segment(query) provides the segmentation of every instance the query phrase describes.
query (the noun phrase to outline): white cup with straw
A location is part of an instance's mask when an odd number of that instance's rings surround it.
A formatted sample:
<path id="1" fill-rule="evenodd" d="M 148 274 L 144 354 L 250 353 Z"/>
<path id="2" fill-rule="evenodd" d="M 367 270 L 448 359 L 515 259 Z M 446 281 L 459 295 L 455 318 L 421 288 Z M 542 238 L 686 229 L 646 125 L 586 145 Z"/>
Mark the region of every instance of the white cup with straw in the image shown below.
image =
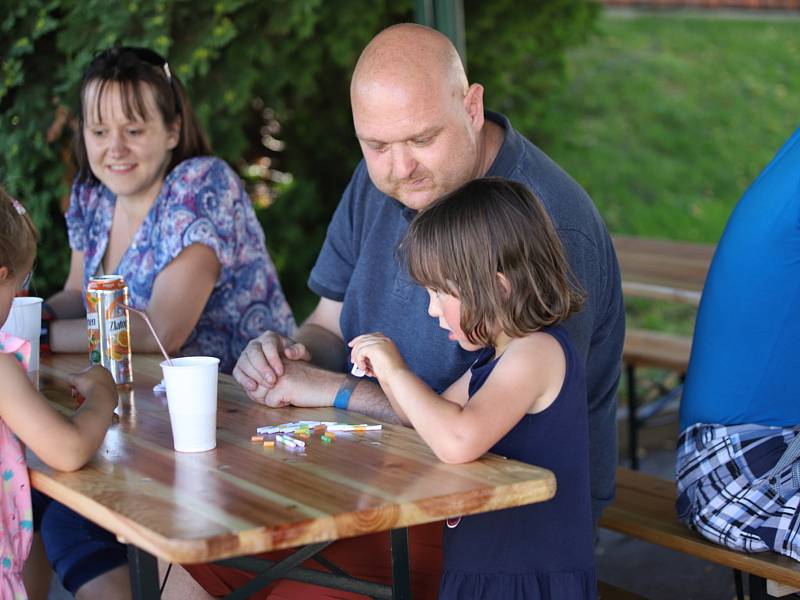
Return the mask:
<path id="1" fill-rule="evenodd" d="M 172 359 L 171 364 L 164 360 L 161 364 L 164 377 L 174 445 L 174 450 L 181 452 L 204 452 L 216 447 L 217 392 L 219 359 L 215 357 L 183 357 Z"/>
<path id="2" fill-rule="evenodd" d="M 139 315 L 144 319 L 155 339 L 165 359 L 161 364 L 166 389 L 174 449 L 180 452 L 204 452 L 216 448 L 216 426 L 218 377 L 219 359 L 215 357 L 194 357 L 170 358 L 145 312 L 126 305 L 121 305 L 126 309 Z"/>

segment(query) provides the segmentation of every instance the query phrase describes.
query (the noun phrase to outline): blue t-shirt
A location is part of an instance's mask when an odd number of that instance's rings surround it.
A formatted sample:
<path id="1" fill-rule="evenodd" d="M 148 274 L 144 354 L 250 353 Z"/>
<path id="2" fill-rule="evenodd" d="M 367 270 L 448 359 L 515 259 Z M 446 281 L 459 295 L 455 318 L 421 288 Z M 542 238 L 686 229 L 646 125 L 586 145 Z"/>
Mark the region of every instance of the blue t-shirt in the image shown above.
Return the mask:
<path id="1" fill-rule="evenodd" d="M 223 160 L 206 156 L 184 160 L 168 173 L 158 196 L 114 271 L 124 277 L 129 289 L 129 301 L 134 308 L 144 309 L 148 307 L 156 278 L 184 249 L 193 244 L 204 244 L 213 250 L 220 264 L 220 271 L 211 294 L 194 329 L 179 352 L 184 356 L 203 355 L 220 357 L 220 370 L 229 374 L 248 341 L 270 329 L 289 335 L 293 333 L 295 323 L 279 282 L 276 270 L 267 252 L 264 234 L 240 179 Z M 90 277 L 98 274 L 107 246 L 117 197 L 99 181 L 75 181 L 72 187 L 70 206 L 66 216 L 71 249 L 84 253 L 84 290 Z M 191 289 L 175 290 L 176 294 L 192 294 Z"/>
<path id="2" fill-rule="evenodd" d="M 697 423 L 716 424 L 757 424 L 775 426 L 800 426 L 800 133 L 799 129 L 788 140 L 739 201 L 730 218 L 711 264 L 698 313 L 690 362 L 681 407 L 681 429 Z"/>
<path id="3" fill-rule="evenodd" d="M 428 294 L 413 282 L 397 255 L 397 247 L 416 213 L 378 190 L 371 182 L 363 159 L 355 172 L 331 221 L 323 247 L 309 278 L 309 286 L 317 295 L 343 303 L 340 324 L 345 341 L 366 332 L 381 331 L 394 341 L 412 370 L 439 393 L 467 371 L 476 357 L 448 339 L 447 334 L 427 313 Z M 597 519 L 601 507 L 612 500 L 617 452 L 616 435 L 616 394 L 624 335 L 624 315 L 618 263 L 608 232 L 587 193 L 542 151 L 513 129 L 507 117 L 486 111 L 486 117 L 504 129 L 506 135 L 496 158 L 486 175 L 504 177 L 525 184 L 540 198 L 553 220 L 572 269 L 588 296 L 584 309 L 564 323 L 578 355 L 587 367 L 593 507 Z"/>

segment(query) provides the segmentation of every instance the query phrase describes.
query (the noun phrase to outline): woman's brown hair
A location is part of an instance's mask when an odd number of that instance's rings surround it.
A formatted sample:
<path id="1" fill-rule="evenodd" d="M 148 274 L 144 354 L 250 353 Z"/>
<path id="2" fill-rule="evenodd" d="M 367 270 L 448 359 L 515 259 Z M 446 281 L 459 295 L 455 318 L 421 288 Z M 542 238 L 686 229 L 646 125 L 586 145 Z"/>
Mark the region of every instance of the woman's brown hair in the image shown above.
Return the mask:
<path id="1" fill-rule="evenodd" d="M 161 55 L 147 48 L 117 46 L 97 53 L 85 71 L 81 84 L 79 113 L 80 123 L 75 141 L 75 151 L 79 169 L 78 178 L 82 180 L 96 180 L 90 168 L 83 132 L 84 121 L 88 110 L 94 110 L 98 121 L 102 121 L 101 104 L 103 94 L 109 84 L 114 83 L 120 85 L 124 114 L 129 120 L 148 117 L 144 91 L 145 84 L 151 90 L 159 113 L 165 125 L 170 128 L 180 118 L 181 124 L 178 144 L 173 150 L 167 173 L 182 161 L 192 157 L 211 154 L 211 147 L 186 95 L 184 87 Z M 98 86 L 94 98 L 94 106 L 85 106 L 87 86 L 96 82 Z"/>
<path id="2" fill-rule="evenodd" d="M 16 276 L 21 269 L 27 269 L 32 262 L 36 254 L 37 232 L 28 214 L 19 202 L 11 197 L 0 185 L 0 267 L 7 267 L 10 276 Z"/>
<path id="3" fill-rule="evenodd" d="M 492 345 L 496 334 L 501 331 L 511 337 L 519 337 L 562 321 L 581 308 L 585 296 L 575 281 L 565 257 L 562 245 L 547 212 L 536 196 L 522 184 L 501 178 L 489 177 L 474 180 L 436 201 L 415 217 L 401 245 L 401 251 L 405 254 L 410 275 L 422 286 L 457 296 L 461 301 L 461 328 L 471 343 L 485 346 Z M 509 284 L 506 290 L 497 274 L 503 274 Z"/>

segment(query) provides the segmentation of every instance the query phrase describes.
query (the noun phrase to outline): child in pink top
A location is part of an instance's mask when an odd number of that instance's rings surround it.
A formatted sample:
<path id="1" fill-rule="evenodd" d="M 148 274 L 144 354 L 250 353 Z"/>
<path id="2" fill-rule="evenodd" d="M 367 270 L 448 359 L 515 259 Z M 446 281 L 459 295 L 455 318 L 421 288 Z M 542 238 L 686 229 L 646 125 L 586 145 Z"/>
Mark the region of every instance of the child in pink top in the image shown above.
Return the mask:
<path id="1" fill-rule="evenodd" d="M 33 527 L 30 487 L 23 449 L 11 430 L 0 419 L 0 470 L 2 474 L 3 486 L 0 502 L 0 525 L 2 532 L 0 539 L 0 576 L 2 580 L 0 587 L 3 597 L 18 599 L 27 597 L 19 575 L 31 544 L 33 531 Z M 30 343 L 0 331 L 0 353 L 12 353 L 26 369 L 30 353 Z"/>
<path id="2" fill-rule="evenodd" d="M 0 500 L 0 599 L 18 600 L 27 598 L 22 576 L 23 567 L 29 553 L 33 537 L 33 524 L 30 483 L 25 462 L 24 444 L 51 467 L 62 470 L 74 470 L 83 466 L 93 455 L 103 440 L 117 402 L 116 389 L 111 375 L 104 368 L 95 366 L 72 378 L 71 382 L 87 400 L 80 410 L 70 419 L 55 411 L 31 383 L 25 371 L 31 350 L 28 342 L 0 331 L 0 472 L 3 486 Z M 15 295 L 29 275 L 35 256 L 36 232 L 24 208 L 0 187 L 0 325 L 6 321 Z"/>

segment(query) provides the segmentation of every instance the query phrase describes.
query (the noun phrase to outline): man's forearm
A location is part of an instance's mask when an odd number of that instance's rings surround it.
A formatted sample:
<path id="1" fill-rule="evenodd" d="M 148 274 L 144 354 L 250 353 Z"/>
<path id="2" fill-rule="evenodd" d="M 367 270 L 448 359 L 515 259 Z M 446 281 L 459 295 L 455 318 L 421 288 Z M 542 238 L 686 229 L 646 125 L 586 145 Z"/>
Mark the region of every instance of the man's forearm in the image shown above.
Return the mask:
<path id="1" fill-rule="evenodd" d="M 344 373 L 326 370 L 302 360 L 290 360 L 285 362 L 286 371 L 270 389 L 263 388 L 263 400 L 255 400 L 271 406 L 283 406 L 290 404 L 300 407 L 332 407 L 338 392 L 349 376 Z M 368 380 L 360 380 L 349 397 L 348 411 L 358 413 L 393 424 L 402 424 L 398 418 L 380 387 Z"/>
<path id="2" fill-rule="evenodd" d="M 312 358 L 311 363 L 316 366 L 335 373 L 330 373 L 329 377 L 341 378 L 347 362 L 348 349 L 344 342 L 339 336 L 328 329 L 313 323 L 304 323 L 293 338 L 297 341 L 304 344 L 311 354 Z M 385 422 L 396 424 L 404 424 L 398 417 L 380 386 L 367 380 L 360 382 L 353 392 L 349 401 L 348 410 L 360 413 Z"/>
<path id="3" fill-rule="evenodd" d="M 408 425 L 407 423 L 403 423 L 393 409 L 389 401 L 380 386 L 370 381 L 365 380 L 360 382 L 354 390 L 350 399 L 348 410 L 354 412 L 360 413 L 385 422 L 396 424 Z"/>
<path id="4" fill-rule="evenodd" d="M 298 342 L 304 344 L 311 354 L 311 363 L 321 368 L 332 371 L 341 372 L 345 369 L 347 349 L 342 339 L 334 333 L 316 324 L 304 323 L 293 338 Z"/>

